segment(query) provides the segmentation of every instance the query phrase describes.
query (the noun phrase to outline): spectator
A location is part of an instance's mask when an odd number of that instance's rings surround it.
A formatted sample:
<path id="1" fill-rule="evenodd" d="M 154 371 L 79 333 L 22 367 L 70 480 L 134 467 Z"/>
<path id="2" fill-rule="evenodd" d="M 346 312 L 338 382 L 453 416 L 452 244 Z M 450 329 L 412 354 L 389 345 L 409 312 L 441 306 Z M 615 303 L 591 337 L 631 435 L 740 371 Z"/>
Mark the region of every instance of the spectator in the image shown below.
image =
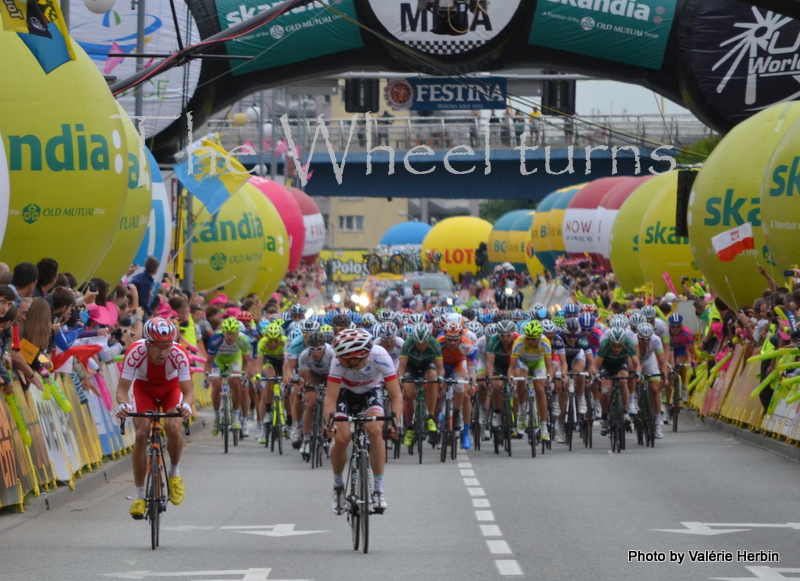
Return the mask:
<path id="1" fill-rule="evenodd" d="M 31 295 L 33 297 L 45 297 L 49 291 L 56 286 L 58 275 L 58 265 L 57 261 L 51 258 L 43 258 L 37 263 L 38 275 L 37 284 Z"/>
<path id="2" fill-rule="evenodd" d="M 129 281 L 137 288 L 140 305 L 148 316 L 153 316 L 152 306 L 153 308 L 154 291 L 156 287 L 156 282 L 154 276 L 157 272 L 160 264 L 156 257 L 151 256 L 146 259 L 143 272 L 136 275 Z"/>
<path id="3" fill-rule="evenodd" d="M 28 262 L 21 262 L 15 266 L 11 284 L 9 285 L 14 291 L 16 295 L 15 305 L 18 306 L 21 298 L 30 297 L 38 281 L 38 270 L 35 264 Z"/>

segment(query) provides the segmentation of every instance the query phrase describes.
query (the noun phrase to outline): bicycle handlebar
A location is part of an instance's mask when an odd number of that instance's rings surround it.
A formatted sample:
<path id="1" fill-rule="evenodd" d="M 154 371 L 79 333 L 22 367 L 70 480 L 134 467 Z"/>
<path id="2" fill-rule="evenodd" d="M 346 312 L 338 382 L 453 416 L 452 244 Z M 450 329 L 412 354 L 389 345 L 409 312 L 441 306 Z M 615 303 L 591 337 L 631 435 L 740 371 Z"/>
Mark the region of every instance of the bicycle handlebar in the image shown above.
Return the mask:
<path id="1" fill-rule="evenodd" d="M 163 412 L 147 411 L 149 412 L 134 412 L 128 413 L 126 417 L 139 417 L 148 418 L 153 420 L 163 418 L 182 417 L 182 414 L 175 412 L 171 412 L 167 413 Z M 120 432 L 123 436 L 125 433 L 125 419 L 120 419 Z"/>

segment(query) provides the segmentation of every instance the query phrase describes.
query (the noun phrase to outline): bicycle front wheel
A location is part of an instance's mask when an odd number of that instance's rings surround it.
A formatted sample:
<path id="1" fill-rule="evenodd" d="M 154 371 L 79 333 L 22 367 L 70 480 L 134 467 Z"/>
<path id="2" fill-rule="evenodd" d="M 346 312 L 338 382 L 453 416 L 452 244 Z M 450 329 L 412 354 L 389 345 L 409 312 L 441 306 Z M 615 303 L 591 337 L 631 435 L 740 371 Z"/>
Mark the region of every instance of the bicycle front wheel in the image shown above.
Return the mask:
<path id="1" fill-rule="evenodd" d="M 151 547 L 153 551 L 159 546 L 159 537 L 161 497 L 161 480 L 160 457 L 158 450 L 152 448 L 150 456 L 150 485 L 148 491 L 148 517 L 150 521 L 151 529 Z"/>
<path id="2" fill-rule="evenodd" d="M 441 462 L 446 462 L 448 446 L 451 442 L 452 426 L 451 428 L 452 416 L 452 403 L 450 400 L 446 400 L 445 405 L 445 411 L 441 431 Z"/>
<path id="3" fill-rule="evenodd" d="M 361 498 L 359 503 L 361 532 L 363 553 L 368 553 L 369 541 L 369 518 L 371 509 L 371 505 L 370 488 L 371 490 L 369 463 L 369 457 L 366 451 L 362 451 L 359 456 L 360 488 L 360 494 Z"/>

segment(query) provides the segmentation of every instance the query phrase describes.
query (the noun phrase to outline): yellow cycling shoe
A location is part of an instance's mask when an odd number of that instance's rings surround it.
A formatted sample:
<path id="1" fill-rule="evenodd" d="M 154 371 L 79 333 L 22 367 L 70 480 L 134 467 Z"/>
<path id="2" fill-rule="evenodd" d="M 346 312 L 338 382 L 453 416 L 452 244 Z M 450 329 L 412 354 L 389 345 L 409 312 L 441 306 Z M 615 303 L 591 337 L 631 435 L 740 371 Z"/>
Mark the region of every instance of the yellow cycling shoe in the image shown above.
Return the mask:
<path id="1" fill-rule="evenodd" d="M 130 514 L 134 519 L 138 520 L 143 519 L 146 511 L 146 501 L 143 499 L 135 500 L 130 509 Z"/>
<path id="2" fill-rule="evenodd" d="M 185 491 L 182 479 L 179 475 L 178 477 L 168 478 L 169 498 L 170 502 L 175 505 L 179 505 L 183 500 Z"/>

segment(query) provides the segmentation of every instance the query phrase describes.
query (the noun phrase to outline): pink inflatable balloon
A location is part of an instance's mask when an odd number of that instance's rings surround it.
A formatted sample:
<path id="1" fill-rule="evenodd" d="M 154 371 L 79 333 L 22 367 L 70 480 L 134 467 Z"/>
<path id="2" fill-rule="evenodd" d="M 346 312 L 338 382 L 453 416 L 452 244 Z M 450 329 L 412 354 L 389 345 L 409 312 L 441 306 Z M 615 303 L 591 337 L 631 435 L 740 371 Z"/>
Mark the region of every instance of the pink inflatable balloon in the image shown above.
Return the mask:
<path id="1" fill-rule="evenodd" d="M 267 178 L 255 176 L 250 178 L 249 182 L 257 187 L 275 206 L 283 221 L 289 238 L 290 256 L 288 271 L 294 271 L 299 265 L 302 258 L 305 245 L 306 230 L 303 213 L 296 199 L 287 188 Z"/>
<path id="2" fill-rule="evenodd" d="M 562 234 L 567 252 L 571 258 L 582 258 L 589 255 L 593 261 L 600 263 L 602 257 L 595 252 L 595 239 L 599 231 L 596 222 L 599 218 L 598 207 L 601 201 L 610 189 L 624 182 L 628 178 L 620 177 L 608 177 L 594 180 L 577 192 L 567 206 L 562 227 Z"/>
<path id="3" fill-rule="evenodd" d="M 597 212 L 598 216 L 596 223 L 598 235 L 594 238 L 597 245 L 595 255 L 600 259 L 599 264 L 607 270 L 611 270 L 610 253 L 610 238 L 613 225 L 620 208 L 630 195 L 634 191 L 652 176 L 643 177 L 628 177 L 607 191 L 598 206 Z"/>
<path id="4" fill-rule="evenodd" d="M 303 218 L 305 225 L 305 247 L 303 253 L 303 260 L 309 265 L 314 263 L 324 246 L 326 234 L 323 218 L 317 205 L 305 192 L 293 187 L 291 193 L 297 201 L 303 214 Z"/>

